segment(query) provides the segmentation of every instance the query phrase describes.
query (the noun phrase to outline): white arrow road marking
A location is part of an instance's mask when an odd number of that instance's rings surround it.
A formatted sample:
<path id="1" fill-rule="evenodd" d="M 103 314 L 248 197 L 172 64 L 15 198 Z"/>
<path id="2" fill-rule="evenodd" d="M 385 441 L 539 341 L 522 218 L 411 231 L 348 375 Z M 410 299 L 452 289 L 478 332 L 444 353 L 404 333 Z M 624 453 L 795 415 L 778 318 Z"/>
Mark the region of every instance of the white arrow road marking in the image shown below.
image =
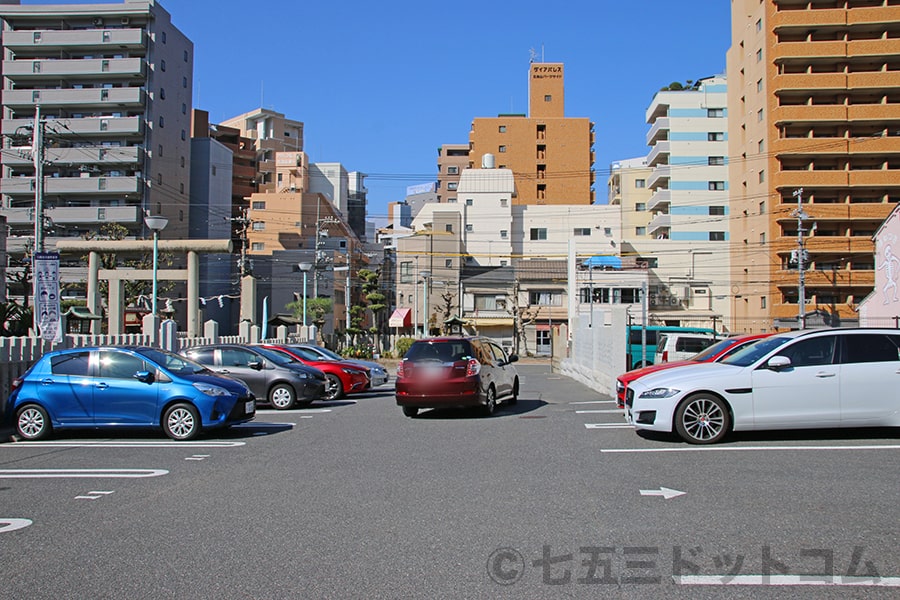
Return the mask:
<path id="1" fill-rule="evenodd" d="M 0 533 L 6 533 L 27 527 L 33 524 L 33 521 L 29 519 L 19 518 L 8 518 L 4 519 L 0 518 Z"/>
<path id="2" fill-rule="evenodd" d="M 10 444 L 5 444 L 4 447 L 32 448 L 41 447 L 93 448 L 175 448 L 179 449 L 190 448 L 214 448 L 243 446 L 246 442 L 236 441 L 217 441 L 201 442 L 179 441 L 87 441 L 79 442 L 48 441 L 44 442 L 17 442 Z"/>
<path id="3" fill-rule="evenodd" d="M 674 583 L 681 585 L 756 586 L 854 586 L 877 587 L 900 587 L 900 577 L 866 577 L 844 576 L 796 575 L 703 575 L 673 576 Z"/>
<path id="4" fill-rule="evenodd" d="M 22 469 L 16 470 L 3 468 L 0 472 L 0 479 L 17 478 L 142 478 L 155 477 L 168 474 L 169 470 L 159 469 Z"/>
<path id="5" fill-rule="evenodd" d="M 90 491 L 86 495 L 76 496 L 75 499 L 84 499 L 95 500 L 107 495 L 110 495 L 114 493 L 114 491 Z"/>
<path id="6" fill-rule="evenodd" d="M 900 445 L 882 444 L 884 445 L 865 445 L 855 446 L 851 445 L 807 446 L 726 446 L 680 447 L 644 448 L 600 449 L 600 453 L 647 453 L 670 452 L 718 452 L 741 451 L 783 451 L 806 450 L 846 450 L 850 451 L 869 450 L 900 450 Z"/>
<path id="7" fill-rule="evenodd" d="M 686 495 L 686 492 L 671 489 L 669 488 L 661 487 L 657 490 L 639 490 L 641 496 L 660 496 L 667 500 L 683 495 Z"/>
<path id="8" fill-rule="evenodd" d="M 604 424 L 601 423 L 597 424 L 585 424 L 586 429 L 633 429 L 632 425 L 626 423 L 616 424 L 617 423 L 609 424 Z"/>

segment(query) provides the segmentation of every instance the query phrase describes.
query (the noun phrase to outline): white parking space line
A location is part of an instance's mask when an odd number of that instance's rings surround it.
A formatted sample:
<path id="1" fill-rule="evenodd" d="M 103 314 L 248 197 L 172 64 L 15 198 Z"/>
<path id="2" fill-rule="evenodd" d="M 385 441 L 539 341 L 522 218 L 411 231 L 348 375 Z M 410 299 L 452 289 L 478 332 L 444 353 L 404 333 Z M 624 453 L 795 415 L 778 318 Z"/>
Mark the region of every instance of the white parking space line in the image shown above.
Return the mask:
<path id="1" fill-rule="evenodd" d="M 691 575 L 673 577 L 674 582 L 679 585 L 736 586 L 827 586 L 900 587 L 900 577 L 882 577 L 832 576 L 808 575 Z"/>
<path id="2" fill-rule="evenodd" d="M 613 400 L 596 400 L 594 401 L 577 401 L 571 402 L 568 404 L 613 404 L 617 401 Z"/>
<path id="3" fill-rule="evenodd" d="M 6 533 L 27 527 L 33 524 L 33 521 L 29 519 L 17 518 L 0 518 L 0 533 Z"/>
<path id="4" fill-rule="evenodd" d="M 730 446 L 708 447 L 681 447 L 647 448 L 601 449 L 601 453 L 621 454 L 634 453 L 694 452 L 724 452 L 747 451 L 780 451 L 813 450 L 857 451 L 880 450 L 900 450 L 900 445 L 862 445 L 858 446 L 846 445 L 808 445 L 786 446 Z"/>
<path id="5" fill-rule="evenodd" d="M 1 469 L 0 474 L 0 479 L 45 478 L 143 478 L 156 477 L 167 474 L 169 470 L 159 469 Z"/>
<path id="6" fill-rule="evenodd" d="M 290 412 L 275 410 L 257 410 L 256 415 L 272 415 L 276 414 L 285 415 L 317 413 L 325 413 L 332 412 L 332 408 L 312 408 L 308 409 L 294 409 Z"/>
<path id="7" fill-rule="evenodd" d="M 185 460 L 192 461 L 202 461 L 210 456 L 209 454 L 203 454 L 201 455 L 194 455 L 190 457 L 186 457 Z"/>
<path id="8" fill-rule="evenodd" d="M 600 410 L 577 410 L 575 414 L 623 414 L 623 409 L 602 409 Z"/>
<path id="9" fill-rule="evenodd" d="M 625 423 L 598 423 L 596 424 L 585 424 L 586 429 L 633 429 L 632 425 Z"/>
<path id="10" fill-rule="evenodd" d="M 250 428 L 255 429 L 268 427 L 277 428 L 292 427 L 296 426 L 296 423 L 290 422 L 259 422 L 253 421 L 232 426 L 233 429 Z"/>
<path id="11" fill-rule="evenodd" d="M 114 493 L 114 491 L 89 491 L 86 495 L 76 496 L 75 499 L 82 499 L 95 500 Z"/>
<path id="12" fill-rule="evenodd" d="M 213 441 L 206 442 L 200 441 L 196 442 L 186 441 L 83 441 L 79 442 L 51 441 L 42 442 L 36 441 L 16 442 L 10 444 L 4 444 L 3 448 L 29 448 L 52 447 L 85 448 L 174 448 L 178 449 L 193 448 L 218 448 L 244 446 L 246 442 L 234 441 L 223 441 L 219 442 Z"/>

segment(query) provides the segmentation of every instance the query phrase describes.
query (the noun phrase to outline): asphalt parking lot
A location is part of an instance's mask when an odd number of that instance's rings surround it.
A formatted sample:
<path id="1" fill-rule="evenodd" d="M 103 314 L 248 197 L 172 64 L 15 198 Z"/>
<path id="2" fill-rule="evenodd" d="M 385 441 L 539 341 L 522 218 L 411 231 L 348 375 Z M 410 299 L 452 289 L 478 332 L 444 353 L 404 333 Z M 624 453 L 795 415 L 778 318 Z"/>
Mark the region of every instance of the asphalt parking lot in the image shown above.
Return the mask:
<path id="1" fill-rule="evenodd" d="M 518 366 L 524 382 L 519 403 L 484 419 L 469 411 L 426 411 L 409 420 L 394 403 L 390 388 L 291 411 L 260 410 L 255 421 L 190 442 L 172 442 L 152 432 L 120 435 L 69 434 L 44 442 L 0 444 L 0 597 L 369 598 L 373 597 L 470 598 L 631 597 L 895 597 L 900 583 L 900 533 L 896 503 L 900 448 L 895 430 L 823 431 L 739 435 L 716 447 L 693 447 L 667 436 L 640 436 L 625 424 L 611 397 L 600 395 L 536 363 Z"/>

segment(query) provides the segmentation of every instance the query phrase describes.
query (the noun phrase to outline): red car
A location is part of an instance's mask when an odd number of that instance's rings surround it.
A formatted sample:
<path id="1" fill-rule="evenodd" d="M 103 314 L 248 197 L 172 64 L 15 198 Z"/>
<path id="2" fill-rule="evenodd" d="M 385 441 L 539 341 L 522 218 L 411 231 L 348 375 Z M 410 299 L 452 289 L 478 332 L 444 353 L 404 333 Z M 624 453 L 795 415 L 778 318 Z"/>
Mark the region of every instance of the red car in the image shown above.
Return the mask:
<path id="1" fill-rule="evenodd" d="M 264 345 L 263 347 L 283 353 L 304 364 L 323 371 L 327 379 L 327 387 L 323 400 L 334 400 L 342 398 L 347 394 L 364 391 L 370 387 L 370 382 L 367 370 L 363 367 L 344 361 L 323 360 L 317 354 L 307 349 L 300 347 L 284 345 Z"/>
<path id="2" fill-rule="evenodd" d="M 660 363 L 629 371 L 619 376 L 616 382 L 616 388 L 617 408 L 624 408 L 628 385 L 632 381 L 651 373 L 680 366 L 706 362 L 716 362 L 731 355 L 740 349 L 761 339 L 772 335 L 772 333 L 740 335 L 725 338 L 686 360 L 680 361 Z"/>

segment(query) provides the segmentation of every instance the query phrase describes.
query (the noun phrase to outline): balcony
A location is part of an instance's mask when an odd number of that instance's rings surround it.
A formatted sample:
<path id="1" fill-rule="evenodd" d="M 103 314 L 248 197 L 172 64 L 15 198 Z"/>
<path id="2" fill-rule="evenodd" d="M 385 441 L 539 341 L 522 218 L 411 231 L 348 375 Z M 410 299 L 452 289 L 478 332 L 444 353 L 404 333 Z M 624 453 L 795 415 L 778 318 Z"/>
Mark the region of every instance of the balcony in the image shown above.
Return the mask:
<path id="1" fill-rule="evenodd" d="M 844 59 L 848 56 L 847 42 L 839 41 L 821 41 L 805 42 L 783 42 L 776 44 L 770 57 L 775 63 L 793 59 L 821 59 L 825 58 Z"/>
<path id="2" fill-rule="evenodd" d="M 860 7 L 847 12 L 847 23 L 851 25 L 870 24 L 894 24 L 900 21 L 900 6 L 888 6 L 886 7 Z"/>
<path id="3" fill-rule="evenodd" d="M 668 164 L 655 167 L 647 182 L 647 187 L 650 189 L 655 189 L 663 185 L 668 185 L 671 175 L 671 168 Z"/>
<path id="4" fill-rule="evenodd" d="M 670 152 L 670 142 L 666 141 L 660 141 L 653 145 L 647 156 L 647 167 L 654 167 L 660 164 L 668 164 L 668 159 Z"/>
<path id="5" fill-rule="evenodd" d="M 895 71 L 887 72 L 857 72 L 848 74 L 848 88 L 856 90 L 865 89 L 883 89 L 900 88 L 900 82 Z"/>
<path id="6" fill-rule="evenodd" d="M 137 58 L 124 58 L 122 59 L 77 59 L 45 60 L 41 59 L 27 60 L 9 60 L 3 61 L 3 75 L 11 80 L 24 82 L 42 79 L 85 79 L 96 80 L 107 78 L 137 77 L 146 78 L 146 65 L 143 59 Z"/>
<path id="7" fill-rule="evenodd" d="M 851 170 L 849 173 L 849 185 L 863 187 L 888 187 L 900 190 L 900 170 Z"/>
<path id="8" fill-rule="evenodd" d="M 107 106 L 111 111 L 118 107 L 126 107 L 139 108 L 145 105 L 145 91 L 139 87 L 128 87 L 126 88 L 108 88 L 33 90 L 28 89 L 3 91 L 3 103 L 13 109 L 28 109 L 39 103 L 45 108 L 60 107 L 95 106 L 100 107 Z"/>
<path id="9" fill-rule="evenodd" d="M 804 281 L 807 288 L 815 287 L 819 289 L 837 287 L 845 288 L 850 287 L 874 287 L 874 271 L 868 270 L 858 270 L 838 269 L 834 271 L 830 270 L 806 270 L 804 274 Z M 772 279 L 773 285 L 780 288 L 797 288 L 799 283 L 799 272 L 795 270 L 778 270 L 773 272 Z"/>
<path id="10" fill-rule="evenodd" d="M 648 146 L 651 146 L 660 141 L 668 138 L 668 132 L 670 128 L 670 123 L 668 117 L 662 117 L 655 120 L 646 136 L 646 141 Z"/>
<path id="11" fill-rule="evenodd" d="M 855 121 L 893 121 L 900 120 L 900 104 L 860 104 L 848 106 L 848 119 Z"/>
<path id="12" fill-rule="evenodd" d="M 900 39 L 893 38 L 889 39 L 869 40 L 857 40 L 848 42 L 848 55 L 856 57 L 869 56 L 876 57 L 880 60 L 890 56 L 900 56 Z"/>
<path id="13" fill-rule="evenodd" d="M 139 28 L 122 29 L 58 30 L 31 30 L 9 31 L 4 32 L 3 39 L 4 46 L 11 49 L 18 55 L 31 51 L 63 50 L 68 51 L 79 49 L 107 48 L 111 50 L 120 49 L 140 49 L 147 46 L 147 37 L 144 31 Z"/>
<path id="14" fill-rule="evenodd" d="M 776 156 L 791 155 L 806 155 L 810 156 L 831 155 L 847 155 L 849 142 L 846 138 L 815 138 L 805 137 L 803 138 L 780 138 L 771 141 L 771 150 Z"/>
<path id="15" fill-rule="evenodd" d="M 654 237 L 661 235 L 667 235 L 671 227 L 671 215 L 667 213 L 659 213 L 654 216 L 648 224 L 647 227 L 648 234 Z"/>
<path id="16" fill-rule="evenodd" d="M 785 123 L 800 123 L 845 122 L 848 118 L 848 108 L 854 108 L 841 105 L 788 105 L 784 106 L 779 106 L 773 109 L 773 120 L 778 125 Z"/>
<path id="17" fill-rule="evenodd" d="M 788 90 L 839 91 L 848 89 L 848 78 L 846 74 L 840 73 L 793 73 L 791 74 L 781 74 L 774 77 L 773 87 L 776 94 L 783 91 Z"/>
<path id="18" fill-rule="evenodd" d="M 45 177 L 44 182 L 44 191 L 45 195 L 106 194 L 115 195 L 136 194 L 141 191 L 141 178 L 134 176 L 124 176 L 122 177 Z M 0 178 L 0 188 L 3 194 L 11 196 L 34 195 L 34 177 Z"/>
<path id="19" fill-rule="evenodd" d="M 772 177 L 773 184 L 776 189 L 806 187 L 804 188 L 826 188 L 843 187 L 847 186 L 849 181 L 848 172 L 843 170 L 838 171 L 810 170 L 799 170 L 795 171 L 782 171 L 774 173 Z"/>
<path id="20" fill-rule="evenodd" d="M 671 202 L 671 190 L 663 188 L 658 188 L 650 198 L 648 201 L 647 206 L 648 210 L 652 211 L 657 210 L 667 210 Z"/>
<path id="21" fill-rule="evenodd" d="M 93 117 L 50 120 L 47 128 L 52 130 L 54 136 L 122 135 L 132 135 L 138 137 L 143 136 L 143 119 L 139 117 Z M 2 121 L 2 134 L 7 135 L 13 135 L 22 127 L 31 126 L 33 119 L 7 119 Z"/>
<path id="22" fill-rule="evenodd" d="M 140 163 L 143 159 L 143 150 L 139 147 L 112 147 L 108 148 L 50 148 L 45 151 L 45 160 L 52 165 L 119 165 L 128 164 L 135 165 Z M 2 155 L 2 164 L 12 166 L 22 166 L 33 163 L 30 157 L 24 153 L 12 152 L 7 152 Z M 30 148 L 21 149 L 30 152 Z"/>
<path id="23" fill-rule="evenodd" d="M 101 224 L 109 222 L 138 224 L 142 222 L 142 214 L 140 208 L 136 206 L 116 207 L 72 207 L 52 208 L 45 210 L 45 215 L 56 225 L 86 225 Z M 20 226 L 34 223 L 34 208 L 13 208 L 11 209 L 0 209 L 0 213 L 7 218 L 7 223 L 11 226 Z"/>
<path id="24" fill-rule="evenodd" d="M 842 27 L 846 24 L 847 16 L 847 11 L 840 9 L 820 9 L 816 10 L 779 10 L 771 17 L 770 26 L 775 32 L 787 28 L 796 28 L 805 29 L 828 26 Z"/>

